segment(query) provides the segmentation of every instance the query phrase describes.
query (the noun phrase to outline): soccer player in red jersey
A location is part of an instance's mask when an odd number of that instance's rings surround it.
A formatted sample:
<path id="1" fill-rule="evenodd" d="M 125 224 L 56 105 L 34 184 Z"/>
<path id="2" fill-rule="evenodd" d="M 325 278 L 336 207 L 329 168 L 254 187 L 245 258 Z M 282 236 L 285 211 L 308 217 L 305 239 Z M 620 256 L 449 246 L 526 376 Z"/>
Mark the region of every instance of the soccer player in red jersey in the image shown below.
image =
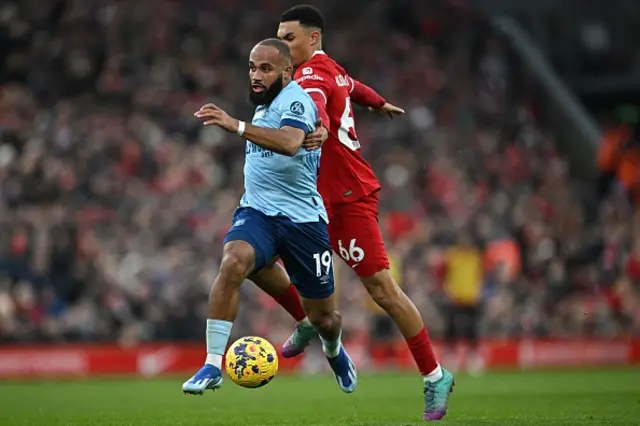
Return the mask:
<path id="1" fill-rule="evenodd" d="M 313 148 L 326 141 L 322 146 L 322 157 L 319 175 L 318 188 L 329 214 L 329 231 L 332 247 L 357 274 L 371 296 L 393 319 L 404 336 L 424 380 L 425 409 L 424 420 L 439 420 L 445 415 L 449 394 L 453 388 L 454 381 L 452 375 L 438 364 L 425 326 L 417 308 L 395 282 L 390 273 L 388 259 L 378 222 L 378 193 L 381 187 L 371 167 L 362 156 L 356 131 L 352 103 L 391 115 L 405 113 L 402 109 L 388 103 L 374 90 L 350 77 L 345 70 L 322 50 L 322 36 L 324 28 L 324 16 L 313 6 L 302 5 L 291 8 L 282 14 L 277 36 L 289 45 L 296 70 L 294 78 L 311 96 L 318 108 L 321 125 L 307 140 L 308 147 Z M 286 274 L 278 267 L 270 267 L 252 278 L 254 282 L 274 296 L 273 288 L 287 288 Z M 291 357 L 302 353 L 313 334 L 300 320 L 295 331 L 283 348 L 283 356 Z M 275 299 L 295 317 L 300 317 L 296 293 L 290 289 Z"/>

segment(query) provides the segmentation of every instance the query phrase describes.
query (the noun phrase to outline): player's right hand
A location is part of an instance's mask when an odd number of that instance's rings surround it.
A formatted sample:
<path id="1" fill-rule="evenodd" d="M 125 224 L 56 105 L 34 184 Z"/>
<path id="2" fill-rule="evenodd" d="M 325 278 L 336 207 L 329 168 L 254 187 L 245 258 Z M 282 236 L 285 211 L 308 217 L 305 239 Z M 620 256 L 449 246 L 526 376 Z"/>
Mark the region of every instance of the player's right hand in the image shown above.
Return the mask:
<path id="1" fill-rule="evenodd" d="M 215 125 L 229 132 L 236 132 L 238 129 L 238 120 L 231 117 L 223 110 L 218 106 L 212 103 L 201 106 L 200 110 L 193 114 L 194 116 L 202 120 L 205 126 Z"/>
<path id="2" fill-rule="evenodd" d="M 386 114 L 392 119 L 393 119 L 395 115 L 401 115 L 405 113 L 404 109 L 398 107 L 394 105 L 389 103 L 385 103 L 380 109 L 370 108 L 370 110 L 381 113 Z"/>
<path id="3" fill-rule="evenodd" d="M 310 150 L 315 150 L 321 148 L 321 147 L 328 137 L 328 132 L 326 128 L 319 122 L 315 131 L 307 135 L 302 145 L 305 149 Z"/>

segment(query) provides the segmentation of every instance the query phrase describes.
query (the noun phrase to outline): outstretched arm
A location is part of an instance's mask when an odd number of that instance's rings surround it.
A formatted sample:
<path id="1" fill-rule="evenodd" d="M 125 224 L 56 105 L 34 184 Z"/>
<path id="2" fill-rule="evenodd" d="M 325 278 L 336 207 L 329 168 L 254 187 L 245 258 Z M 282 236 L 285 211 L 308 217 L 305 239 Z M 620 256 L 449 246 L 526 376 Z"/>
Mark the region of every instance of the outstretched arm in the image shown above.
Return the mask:
<path id="1" fill-rule="evenodd" d="M 380 109 L 387 101 L 373 89 L 362 83 L 356 80 L 351 78 L 351 91 L 350 89 L 351 96 L 351 100 L 358 105 L 364 107 L 376 109 Z"/>
<path id="2" fill-rule="evenodd" d="M 360 82 L 351 78 L 350 77 L 351 85 L 351 100 L 358 105 L 369 108 L 370 110 L 388 114 L 392 120 L 394 115 L 400 115 L 404 114 L 404 110 L 396 106 L 389 103 L 379 94 L 375 90 Z"/>

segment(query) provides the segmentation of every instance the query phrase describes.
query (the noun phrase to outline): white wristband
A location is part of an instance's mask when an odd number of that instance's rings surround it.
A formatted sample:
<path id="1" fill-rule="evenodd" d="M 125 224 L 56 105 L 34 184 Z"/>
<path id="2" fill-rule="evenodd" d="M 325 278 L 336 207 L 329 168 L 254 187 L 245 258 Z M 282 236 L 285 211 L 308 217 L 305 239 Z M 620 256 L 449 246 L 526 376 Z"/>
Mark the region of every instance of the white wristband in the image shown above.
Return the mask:
<path id="1" fill-rule="evenodd" d="M 238 128 L 237 132 L 236 132 L 238 136 L 243 136 L 244 132 L 245 132 L 246 124 L 244 121 L 239 121 L 238 124 Z"/>

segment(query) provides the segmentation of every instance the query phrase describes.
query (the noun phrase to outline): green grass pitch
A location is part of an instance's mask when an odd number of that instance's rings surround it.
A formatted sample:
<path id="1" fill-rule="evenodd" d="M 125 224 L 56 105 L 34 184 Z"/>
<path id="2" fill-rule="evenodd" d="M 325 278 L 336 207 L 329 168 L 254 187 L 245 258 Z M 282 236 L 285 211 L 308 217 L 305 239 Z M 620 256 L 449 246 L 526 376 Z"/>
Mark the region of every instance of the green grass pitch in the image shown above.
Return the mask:
<path id="1" fill-rule="evenodd" d="M 259 425 L 294 426 L 348 426 L 355 425 L 404 426 L 424 424 L 421 418 L 423 406 L 420 379 L 412 374 L 361 376 L 358 390 L 352 395 L 342 394 L 331 377 L 302 377 L 281 375 L 264 388 L 253 390 L 240 388 L 227 379 L 221 390 L 200 396 L 185 396 L 180 391 L 182 378 L 155 380 L 93 380 L 46 382 L 0 383 L 0 425 L 74 426 L 79 425 L 185 426 L 222 425 L 255 426 Z M 565 371 L 489 373 L 476 379 L 459 373 L 446 418 L 440 425 L 640 425 L 640 369 L 618 369 L 612 370 Z"/>

